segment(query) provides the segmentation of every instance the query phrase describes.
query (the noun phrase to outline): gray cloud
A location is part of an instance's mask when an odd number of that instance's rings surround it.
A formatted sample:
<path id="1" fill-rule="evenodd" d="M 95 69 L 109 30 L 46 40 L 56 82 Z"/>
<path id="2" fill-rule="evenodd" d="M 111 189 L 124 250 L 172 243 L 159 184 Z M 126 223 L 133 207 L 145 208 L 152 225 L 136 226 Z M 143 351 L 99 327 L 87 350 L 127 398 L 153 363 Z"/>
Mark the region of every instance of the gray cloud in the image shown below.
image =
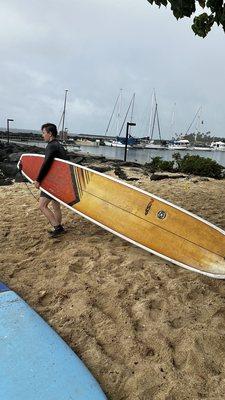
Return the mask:
<path id="1" fill-rule="evenodd" d="M 69 89 L 66 125 L 70 132 L 104 133 L 119 89 L 123 87 L 124 103 L 127 107 L 133 92 L 136 92 L 136 136 L 145 134 L 150 107 L 152 91 L 155 87 L 158 98 L 160 119 L 164 138 L 172 135 L 169 129 L 173 105 L 176 101 L 175 127 L 177 132 L 184 132 L 193 118 L 198 106 L 203 105 L 204 130 L 225 137 L 223 104 L 224 100 L 223 90 L 224 84 L 224 35 L 221 29 L 217 28 L 204 40 L 195 36 L 190 28 L 191 20 L 187 19 L 177 22 L 168 9 L 152 7 L 144 0 L 125 0 L 121 1 L 101 0 L 29 0 L 12 0 L 8 2 L 4 1 L 1 8 L 0 23 L 0 49 L 1 53 L 0 74 L 0 92 L 1 96 L 0 125 L 4 125 L 7 117 L 15 118 L 14 127 L 19 128 L 38 129 L 43 122 L 51 120 L 58 123 L 63 108 L 64 89 Z"/>

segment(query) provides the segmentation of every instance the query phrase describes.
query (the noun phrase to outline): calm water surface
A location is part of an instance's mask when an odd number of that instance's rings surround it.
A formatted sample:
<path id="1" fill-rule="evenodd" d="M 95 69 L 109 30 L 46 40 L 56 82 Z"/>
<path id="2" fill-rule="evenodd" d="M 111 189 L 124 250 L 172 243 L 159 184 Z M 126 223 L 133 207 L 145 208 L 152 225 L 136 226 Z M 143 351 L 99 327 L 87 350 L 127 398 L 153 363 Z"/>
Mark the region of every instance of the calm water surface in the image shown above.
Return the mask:
<path id="1" fill-rule="evenodd" d="M 165 160 L 169 161 L 172 160 L 172 155 L 178 152 L 177 150 L 164 150 L 142 149 L 135 149 L 129 148 L 127 152 L 127 161 L 137 162 L 141 164 L 145 164 L 146 162 L 150 162 L 152 158 L 158 156 Z M 107 158 L 124 160 L 124 148 L 120 148 L 104 146 L 80 146 L 80 151 L 87 154 L 99 156 L 103 156 Z M 185 150 L 180 150 L 179 152 L 183 158 L 184 154 L 197 155 L 202 157 L 209 158 L 213 159 L 220 164 L 225 167 L 225 152 L 221 151 L 215 151 Z M 35 145 L 41 147 L 45 147 L 47 143 L 41 142 L 26 142 L 26 144 L 31 145 Z M 21 141 L 16 143 L 21 144 Z"/>
<path id="2" fill-rule="evenodd" d="M 128 149 L 127 154 L 127 161 L 133 161 L 137 162 L 141 164 L 145 164 L 146 162 L 150 162 L 152 158 L 158 156 L 163 158 L 161 159 L 169 161 L 172 160 L 172 154 L 179 152 L 176 150 L 164 150 L 142 149 Z M 118 148 L 105 146 L 93 147 L 85 146 L 81 146 L 80 148 L 82 152 L 100 156 L 103 156 L 107 158 L 124 159 L 124 148 Z M 216 161 L 220 164 L 225 167 L 225 152 L 221 151 L 208 151 L 190 150 L 192 151 L 181 150 L 180 153 L 182 157 L 186 154 L 194 155 L 198 155 L 202 157 L 210 158 Z"/>

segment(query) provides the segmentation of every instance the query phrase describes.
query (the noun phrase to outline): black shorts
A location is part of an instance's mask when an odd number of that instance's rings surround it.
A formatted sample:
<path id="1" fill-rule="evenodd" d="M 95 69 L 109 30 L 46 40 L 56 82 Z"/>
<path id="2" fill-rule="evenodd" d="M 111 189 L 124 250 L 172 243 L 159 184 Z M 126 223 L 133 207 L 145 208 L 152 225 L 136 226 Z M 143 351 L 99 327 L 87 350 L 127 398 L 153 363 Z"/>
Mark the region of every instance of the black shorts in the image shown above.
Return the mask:
<path id="1" fill-rule="evenodd" d="M 40 197 L 42 197 L 52 200 L 54 200 L 51 196 L 46 193 L 42 191 L 40 193 Z"/>

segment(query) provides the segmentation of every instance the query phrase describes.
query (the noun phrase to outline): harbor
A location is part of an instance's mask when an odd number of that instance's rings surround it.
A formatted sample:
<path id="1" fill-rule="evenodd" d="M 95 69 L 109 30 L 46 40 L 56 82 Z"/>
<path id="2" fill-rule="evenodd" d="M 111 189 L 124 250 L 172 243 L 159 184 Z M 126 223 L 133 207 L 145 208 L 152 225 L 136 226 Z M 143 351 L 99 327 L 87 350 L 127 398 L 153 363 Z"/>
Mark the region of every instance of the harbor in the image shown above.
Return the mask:
<path id="1" fill-rule="evenodd" d="M 98 156 L 102 156 L 111 159 L 124 160 L 124 156 L 125 150 L 124 146 L 122 147 L 105 146 L 100 145 L 100 140 L 97 142 L 83 139 L 78 142 L 78 145 L 76 140 L 73 145 L 69 142 L 64 144 L 68 151 L 77 152 L 81 152 L 87 154 Z M 179 149 L 171 149 L 165 148 L 161 149 L 157 148 L 141 148 L 129 147 L 127 153 L 127 161 L 143 164 L 150 162 L 153 157 L 161 157 L 163 160 L 170 161 L 172 160 L 173 154 L 179 152 Z M 186 154 L 200 155 L 198 156 L 202 157 L 209 158 L 217 162 L 223 166 L 225 166 L 225 151 L 221 150 L 217 150 L 212 148 L 208 151 L 203 150 L 192 147 L 180 150 L 183 157 Z M 31 146 L 45 147 L 46 145 L 43 141 L 39 140 L 31 140 L 19 141 L 11 138 L 11 142 L 21 145 L 25 144 Z M 2 141 L 6 142 L 6 138 Z"/>

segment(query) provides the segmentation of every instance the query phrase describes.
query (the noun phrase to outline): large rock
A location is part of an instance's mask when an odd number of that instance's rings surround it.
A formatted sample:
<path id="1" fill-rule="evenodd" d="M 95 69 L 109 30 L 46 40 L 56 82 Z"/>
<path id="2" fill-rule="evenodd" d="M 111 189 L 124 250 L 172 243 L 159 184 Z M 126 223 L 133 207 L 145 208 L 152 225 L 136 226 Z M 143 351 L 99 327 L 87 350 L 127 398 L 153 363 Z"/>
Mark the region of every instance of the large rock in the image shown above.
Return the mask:
<path id="1" fill-rule="evenodd" d="M 17 153 L 13 153 L 9 155 L 8 156 L 8 161 L 13 163 L 17 163 L 18 162 L 20 158 L 23 153 L 21 152 L 15 152 Z"/>
<path id="2" fill-rule="evenodd" d="M 135 181 L 139 180 L 139 178 L 133 177 L 128 177 L 124 170 L 119 167 L 121 166 L 116 166 L 114 170 L 115 175 L 117 175 L 120 179 L 128 181 Z"/>
<path id="3" fill-rule="evenodd" d="M 14 178 L 16 182 L 20 182 L 22 179 L 17 168 L 17 164 L 20 158 L 23 153 L 33 153 L 44 154 L 44 148 L 40 148 L 36 146 L 29 146 L 23 143 L 20 145 L 13 143 L 6 143 L 0 141 L 0 166 L 1 172 L 5 175 L 0 177 L 1 181 L 0 185 L 7 184 L 11 184 Z"/>
<path id="4" fill-rule="evenodd" d="M 9 178 L 5 176 L 4 172 L 0 169 L 0 186 L 12 185 L 11 184 L 13 183 L 12 179 Z"/>
<path id="5" fill-rule="evenodd" d="M 6 177 L 14 178 L 18 172 L 17 165 L 16 163 L 9 163 L 1 162 L 0 164 L 0 168 Z"/>
<path id="6" fill-rule="evenodd" d="M 84 159 L 84 157 L 76 157 L 72 155 L 71 157 L 70 155 L 69 161 L 70 161 L 76 164 L 82 164 L 82 162 Z"/>
<path id="7" fill-rule="evenodd" d="M 90 165 L 87 167 L 93 170 L 97 171 L 101 173 L 104 173 L 113 169 L 112 166 L 107 165 L 103 166 L 99 165 Z"/>
<path id="8" fill-rule="evenodd" d="M 159 181 L 157 180 L 170 179 L 176 179 L 187 178 L 187 175 L 176 173 L 153 173 L 150 178 L 150 180 Z"/>
<path id="9" fill-rule="evenodd" d="M 2 162 L 8 159 L 8 155 L 6 149 L 0 148 L 0 162 Z"/>
<path id="10" fill-rule="evenodd" d="M 135 162 L 128 161 L 114 160 L 115 162 L 119 163 L 120 166 L 131 167 L 136 167 L 140 168 L 141 166 L 139 163 Z"/>

